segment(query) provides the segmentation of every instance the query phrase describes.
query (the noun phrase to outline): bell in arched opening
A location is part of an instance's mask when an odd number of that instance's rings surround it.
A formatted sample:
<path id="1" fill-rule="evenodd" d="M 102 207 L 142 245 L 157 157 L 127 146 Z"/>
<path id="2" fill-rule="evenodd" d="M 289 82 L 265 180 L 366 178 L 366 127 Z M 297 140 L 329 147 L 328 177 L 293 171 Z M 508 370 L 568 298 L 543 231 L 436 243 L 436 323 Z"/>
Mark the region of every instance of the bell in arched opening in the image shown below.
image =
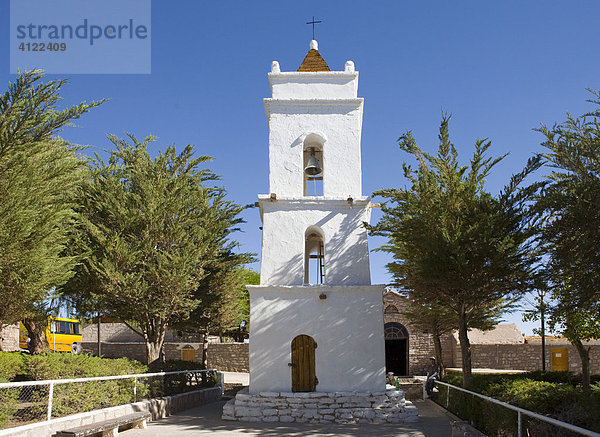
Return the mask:
<path id="1" fill-rule="evenodd" d="M 319 160 L 317 159 L 313 150 L 311 153 L 311 155 L 308 160 L 307 164 L 304 170 L 307 175 L 312 176 L 318 175 L 322 172 L 322 168 L 320 166 Z"/>

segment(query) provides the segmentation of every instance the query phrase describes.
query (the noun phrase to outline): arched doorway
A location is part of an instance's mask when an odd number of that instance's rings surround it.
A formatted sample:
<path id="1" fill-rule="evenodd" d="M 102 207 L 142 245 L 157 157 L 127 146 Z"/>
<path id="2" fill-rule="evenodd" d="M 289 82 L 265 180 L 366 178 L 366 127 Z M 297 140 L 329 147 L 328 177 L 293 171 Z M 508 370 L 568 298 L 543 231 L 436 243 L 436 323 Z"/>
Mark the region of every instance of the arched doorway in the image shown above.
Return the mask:
<path id="1" fill-rule="evenodd" d="M 315 350 L 317 345 L 313 338 L 307 335 L 299 335 L 292 340 L 291 347 L 291 354 L 292 362 L 290 363 L 292 375 L 292 392 L 310 392 L 314 391 L 317 383 L 315 372 Z"/>
<path id="2" fill-rule="evenodd" d="M 398 376 L 407 376 L 409 371 L 408 360 L 408 348 L 409 344 L 408 332 L 402 324 L 393 322 L 384 324 L 385 347 L 386 372 L 392 372 Z"/>

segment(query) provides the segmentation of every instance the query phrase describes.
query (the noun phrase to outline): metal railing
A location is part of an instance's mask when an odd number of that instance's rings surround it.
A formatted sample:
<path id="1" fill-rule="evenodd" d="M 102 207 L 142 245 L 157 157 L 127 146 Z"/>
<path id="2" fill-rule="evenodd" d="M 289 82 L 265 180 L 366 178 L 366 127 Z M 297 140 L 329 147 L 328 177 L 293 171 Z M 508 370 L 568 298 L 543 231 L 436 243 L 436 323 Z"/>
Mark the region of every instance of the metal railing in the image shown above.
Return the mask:
<path id="1" fill-rule="evenodd" d="M 589 430 L 549 417 L 509 404 L 487 396 L 458 387 L 454 385 L 439 381 L 434 384 L 446 387 L 445 402 L 445 408 L 450 411 L 450 391 L 453 389 L 470 395 L 474 398 L 479 398 L 493 404 L 501 406 L 517 413 L 516 418 L 516 423 L 517 427 L 516 432 L 517 437 L 523 437 L 524 429 L 523 423 L 524 419 L 531 418 L 537 421 L 543 422 L 579 435 L 583 435 L 593 437 L 600 437 L 600 433 Z M 527 435 L 533 435 L 548 436 L 552 434 L 546 429 L 539 434 L 530 434 L 528 431 Z M 438 398 L 437 403 L 443 406 L 442 399 Z M 461 417 L 459 414 L 460 419 L 471 420 L 471 417 Z"/>
<path id="2" fill-rule="evenodd" d="M 0 429 L 13 427 L 54 418 L 155 398 L 163 397 L 211 387 L 220 387 L 222 395 L 224 388 L 224 374 L 212 368 L 207 370 L 192 370 L 81 378 L 0 383 Z"/>

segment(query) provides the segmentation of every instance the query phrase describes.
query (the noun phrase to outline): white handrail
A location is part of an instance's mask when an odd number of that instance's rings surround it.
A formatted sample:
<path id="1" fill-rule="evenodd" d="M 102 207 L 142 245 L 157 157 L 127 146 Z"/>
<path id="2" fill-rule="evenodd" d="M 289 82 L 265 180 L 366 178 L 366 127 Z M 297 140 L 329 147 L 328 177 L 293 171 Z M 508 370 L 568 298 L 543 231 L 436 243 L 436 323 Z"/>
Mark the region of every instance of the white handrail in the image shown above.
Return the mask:
<path id="1" fill-rule="evenodd" d="M 539 414 L 529 410 L 524 409 L 490 397 L 458 387 L 454 385 L 439 381 L 435 381 L 436 384 L 440 384 L 448 387 L 454 389 L 473 395 L 517 412 L 520 413 L 518 417 L 519 422 L 518 425 L 519 430 L 521 427 L 520 418 L 522 414 L 535 418 L 542 421 L 550 423 L 587 436 L 594 437 L 600 437 L 600 433 L 589 430 Z"/>
<path id="2" fill-rule="evenodd" d="M 26 381 L 18 382 L 0 383 L 0 388 L 20 387 L 25 386 L 56 384 L 75 383 L 95 381 L 125 379 L 136 377 L 144 377 L 161 376 L 173 374 L 190 373 L 217 372 L 217 369 L 203 369 L 201 370 L 193 370 L 175 371 L 167 372 L 145 373 L 121 375 L 97 377 L 90 377 L 67 379 L 48 380 Z"/>

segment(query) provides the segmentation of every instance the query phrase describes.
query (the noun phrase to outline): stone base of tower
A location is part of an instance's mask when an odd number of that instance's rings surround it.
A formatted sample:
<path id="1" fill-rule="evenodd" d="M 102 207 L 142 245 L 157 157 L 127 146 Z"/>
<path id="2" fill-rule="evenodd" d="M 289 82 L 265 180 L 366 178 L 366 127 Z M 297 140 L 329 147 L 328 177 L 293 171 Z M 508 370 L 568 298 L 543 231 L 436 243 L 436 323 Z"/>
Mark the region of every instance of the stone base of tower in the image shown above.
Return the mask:
<path id="1" fill-rule="evenodd" d="M 236 397 L 224 405 L 222 419 L 227 420 L 253 422 L 337 423 L 392 423 L 413 422 L 418 420 L 418 409 L 410 402 L 405 400 L 403 391 L 390 390 L 380 393 L 335 392 L 331 393 L 315 392 L 306 393 L 274 392 L 262 392 L 251 396 L 247 392 L 239 392 Z"/>

